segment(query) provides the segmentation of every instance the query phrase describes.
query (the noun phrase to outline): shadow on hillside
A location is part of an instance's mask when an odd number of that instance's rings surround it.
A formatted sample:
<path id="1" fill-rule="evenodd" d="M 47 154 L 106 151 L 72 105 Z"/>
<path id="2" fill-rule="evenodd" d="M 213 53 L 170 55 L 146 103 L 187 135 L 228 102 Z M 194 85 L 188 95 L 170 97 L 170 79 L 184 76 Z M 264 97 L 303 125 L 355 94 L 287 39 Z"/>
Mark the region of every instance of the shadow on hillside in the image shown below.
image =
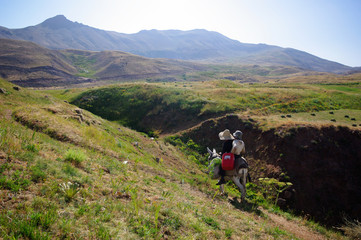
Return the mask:
<path id="1" fill-rule="evenodd" d="M 248 212 L 251 212 L 256 214 L 260 216 L 263 213 L 258 209 L 259 205 L 252 203 L 247 200 L 246 200 L 242 203 L 237 197 L 233 197 L 235 198 L 229 199 L 229 201 L 236 209 Z"/>

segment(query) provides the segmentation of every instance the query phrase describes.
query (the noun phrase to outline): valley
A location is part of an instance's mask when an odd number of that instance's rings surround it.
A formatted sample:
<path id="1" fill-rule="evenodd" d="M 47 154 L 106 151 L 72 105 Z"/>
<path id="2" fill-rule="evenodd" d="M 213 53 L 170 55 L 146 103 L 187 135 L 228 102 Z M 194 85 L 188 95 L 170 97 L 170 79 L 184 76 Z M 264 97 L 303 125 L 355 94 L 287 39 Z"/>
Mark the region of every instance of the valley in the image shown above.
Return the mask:
<path id="1" fill-rule="evenodd" d="M 361 74 L 359 69 L 328 61 L 298 50 L 262 44 L 245 44 L 230 39 L 218 33 L 204 30 L 178 31 L 147 30 L 134 34 L 124 34 L 97 29 L 57 16 L 35 26 L 14 30 L 0 27 L 0 141 L 0 238 L 9 239 L 356 239 L 360 237 L 361 195 L 360 185 L 361 157 Z M 247 183 L 247 197 L 242 203 L 239 191 L 231 184 L 226 184 L 226 195 L 221 195 L 214 180 L 207 174 L 207 147 L 221 151 L 222 142 L 218 138 L 218 132 L 242 130 L 252 181 Z"/>
<path id="2" fill-rule="evenodd" d="M 244 132 L 244 138 L 247 145 L 247 156 L 250 162 L 252 175 L 257 179 L 261 177 L 283 178 L 282 174 L 287 173 L 290 181 L 294 183 L 293 193 L 284 204 L 291 209 L 307 213 L 325 224 L 338 225 L 344 213 L 351 214 L 353 219 L 359 216 L 357 200 L 361 196 L 357 186 L 359 181 L 358 172 L 361 167 L 359 162 L 360 156 L 356 146 L 360 143 L 361 116 L 360 95 L 361 88 L 358 81 L 345 83 L 312 84 L 304 83 L 244 84 L 224 80 L 204 83 L 187 82 L 154 84 L 147 83 L 125 84 L 86 90 L 50 90 L 52 94 L 90 111 L 95 114 L 156 137 L 178 136 L 185 144 L 190 140 L 199 145 L 201 153 L 205 153 L 206 146 L 220 150 L 222 142 L 218 140 L 218 133 L 227 128 L 233 131 L 239 129 Z M 333 173 L 342 178 L 340 185 L 333 181 Z M 335 191 L 341 193 L 336 200 Z M 343 189 L 345 183 L 350 190 Z M 317 209 L 320 205 L 324 206 L 323 210 Z M 312 199 L 304 200 L 313 195 Z M 344 207 L 349 205 L 349 211 Z"/>
<path id="3" fill-rule="evenodd" d="M 240 203 L 239 192 L 231 185 L 226 185 L 227 197 L 219 195 L 214 181 L 205 173 L 205 157 L 193 151 L 197 147 L 188 140 L 185 145 L 180 141 L 173 142 L 170 138 L 153 138 L 120 125 L 115 122 L 110 122 L 68 103 L 56 96 L 56 91 L 36 91 L 17 87 L 1 79 L 0 86 L 3 93 L 0 94 L 0 145 L 1 175 L 0 182 L 1 192 L 0 217 L 1 235 L 4 239 L 20 237 L 34 239 L 68 238 L 101 239 L 120 238 L 124 239 L 145 238 L 197 238 L 201 239 L 228 238 L 233 239 L 256 238 L 267 238 L 290 239 L 298 238 L 337 239 L 347 239 L 340 234 L 316 224 L 309 225 L 305 219 L 283 213 L 275 206 L 262 203 L 257 187 L 249 185 L 248 196 L 245 203 Z M 61 95 L 73 94 L 80 89 L 72 89 Z M 209 146 L 217 144 L 209 139 Z M 255 171 L 253 177 L 259 176 Z"/>

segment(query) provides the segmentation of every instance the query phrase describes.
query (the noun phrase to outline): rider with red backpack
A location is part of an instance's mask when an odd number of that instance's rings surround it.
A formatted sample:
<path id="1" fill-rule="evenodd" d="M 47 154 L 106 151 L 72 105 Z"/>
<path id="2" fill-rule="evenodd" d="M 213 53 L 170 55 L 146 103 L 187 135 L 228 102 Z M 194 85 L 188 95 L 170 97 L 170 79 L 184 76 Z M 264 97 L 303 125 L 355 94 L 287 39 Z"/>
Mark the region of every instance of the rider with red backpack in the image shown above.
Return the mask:
<path id="1" fill-rule="evenodd" d="M 235 161 L 239 161 L 241 157 L 241 154 L 245 155 L 245 145 L 243 141 L 242 142 L 242 137 L 243 133 L 239 130 L 233 133 L 233 137 L 230 132 L 227 128 L 225 131 L 219 133 L 219 136 L 220 140 L 224 140 L 224 142 L 222 148 L 222 166 L 219 173 L 221 176 L 221 180 L 216 184 L 219 185 L 226 183 L 225 179 L 224 178 L 225 174 L 225 170 L 231 170 L 233 169 L 234 163 Z M 229 167 L 232 168 L 232 169 L 229 169 Z"/>

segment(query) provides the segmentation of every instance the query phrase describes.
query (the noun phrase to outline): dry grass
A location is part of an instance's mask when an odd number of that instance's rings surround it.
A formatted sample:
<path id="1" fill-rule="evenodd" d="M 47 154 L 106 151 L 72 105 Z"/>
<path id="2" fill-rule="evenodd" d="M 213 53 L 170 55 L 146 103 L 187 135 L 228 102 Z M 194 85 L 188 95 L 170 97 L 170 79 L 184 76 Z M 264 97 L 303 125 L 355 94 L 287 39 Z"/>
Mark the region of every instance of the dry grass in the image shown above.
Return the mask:
<path id="1" fill-rule="evenodd" d="M 361 224 L 359 221 L 355 220 L 356 221 L 345 220 L 345 225 L 339 228 L 341 229 L 346 235 L 352 239 L 361 239 Z"/>

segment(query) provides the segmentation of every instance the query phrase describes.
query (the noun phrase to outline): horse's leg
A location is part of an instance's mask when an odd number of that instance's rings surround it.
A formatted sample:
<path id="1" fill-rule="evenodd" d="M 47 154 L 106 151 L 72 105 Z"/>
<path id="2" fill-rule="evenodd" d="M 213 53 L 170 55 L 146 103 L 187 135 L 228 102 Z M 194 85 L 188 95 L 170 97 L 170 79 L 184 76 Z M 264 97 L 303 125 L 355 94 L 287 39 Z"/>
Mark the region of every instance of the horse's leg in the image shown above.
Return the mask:
<path id="1" fill-rule="evenodd" d="M 246 184 L 248 172 L 248 169 L 244 168 L 246 169 L 242 169 L 242 173 L 240 179 L 241 177 L 241 184 L 243 185 L 244 189 L 244 196 L 242 193 L 242 199 L 243 201 L 246 195 Z"/>
<path id="2" fill-rule="evenodd" d="M 224 193 L 224 184 L 221 184 L 220 187 L 220 191 L 223 196 Z"/>
<path id="3" fill-rule="evenodd" d="M 241 193 L 241 197 L 242 203 L 245 197 L 245 188 L 241 182 L 241 180 L 239 176 L 234 176 L 233 175 L 232 180 L 236 185 L 239 189 Z"/>

